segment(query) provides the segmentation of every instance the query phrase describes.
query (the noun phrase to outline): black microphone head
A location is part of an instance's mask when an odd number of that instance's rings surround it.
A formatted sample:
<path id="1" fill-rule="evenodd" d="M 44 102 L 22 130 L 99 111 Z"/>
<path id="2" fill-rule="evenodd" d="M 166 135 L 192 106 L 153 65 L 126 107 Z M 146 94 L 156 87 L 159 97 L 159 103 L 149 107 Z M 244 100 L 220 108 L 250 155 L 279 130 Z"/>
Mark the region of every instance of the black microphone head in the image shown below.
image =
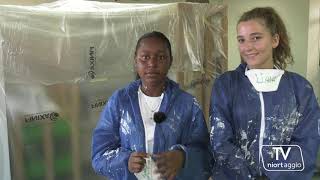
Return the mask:
<path id="1" fill-rule="evenodd" d="M 154 115 L 154 120 L 156 123 L 160 123 L 164 121 L 166 118 L 166 117 L 165 113 L 161 112 L 155 112 Z"/>

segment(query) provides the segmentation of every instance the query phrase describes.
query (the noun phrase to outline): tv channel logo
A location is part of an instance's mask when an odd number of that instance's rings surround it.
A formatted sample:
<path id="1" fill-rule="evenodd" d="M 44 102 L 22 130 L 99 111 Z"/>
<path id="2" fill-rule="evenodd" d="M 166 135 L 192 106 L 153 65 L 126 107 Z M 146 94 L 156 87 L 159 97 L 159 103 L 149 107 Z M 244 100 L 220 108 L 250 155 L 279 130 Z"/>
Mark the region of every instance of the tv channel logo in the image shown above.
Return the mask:
<path id="1" fill-rule="evenodd" d="M 266 171 L 303 171 L 305 166 L 304 167 L 304 163 L 301 146 L 295 145 L 262 145 L 262 158 L 263 166 Z"/>

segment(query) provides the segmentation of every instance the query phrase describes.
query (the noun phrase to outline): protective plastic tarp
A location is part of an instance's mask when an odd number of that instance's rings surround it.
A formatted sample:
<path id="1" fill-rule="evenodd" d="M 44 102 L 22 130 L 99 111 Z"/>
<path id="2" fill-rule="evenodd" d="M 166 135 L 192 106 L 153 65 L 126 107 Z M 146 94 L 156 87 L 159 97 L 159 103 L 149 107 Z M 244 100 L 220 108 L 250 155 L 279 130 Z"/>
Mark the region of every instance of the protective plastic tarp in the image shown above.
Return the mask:
<path id="1" fill-rule="evenodd" d="M 95 126 L 100 113 L 108 98 L 114 90 L 122 87 L 136 77 L 133 68 L 134 49 L 138 38 L 145 33 L 153 30 L 160 31 L 167 35 L 172 44 L 173 62 L 170 73 L 171 78 L 179 82 L 182 87 L 196 96 L 204 108 L 208 109 L 208 101 L 212 82 L 215 76 L 226 70 L 225 31 L 225 7 L 208 4 L 186 3 L 158 4 L 128 4 L 81 1 L 59 1 L 54 3 L 35 6 L 0 6 L 0 42 L 0 129 L 0 162 L 6 162 L 0 168 L 0 179 L 10 179 L 11 170 L 11 179 L 20 180 L 38 180 L 64 179 L 68 180 L 105 179 L 96 175 L 91 168 L 90 151 L 92 130 Z"/>

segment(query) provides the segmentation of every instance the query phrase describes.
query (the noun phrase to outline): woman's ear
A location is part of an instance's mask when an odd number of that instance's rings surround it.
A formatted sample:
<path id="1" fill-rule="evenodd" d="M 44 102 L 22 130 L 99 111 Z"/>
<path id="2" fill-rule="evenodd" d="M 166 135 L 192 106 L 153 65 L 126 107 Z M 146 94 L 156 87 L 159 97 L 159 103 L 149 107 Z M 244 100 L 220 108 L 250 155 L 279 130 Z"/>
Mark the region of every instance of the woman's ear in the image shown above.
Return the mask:
<path id="1" fill-rule="evenodd" d="M 134 57 L 134 68 L 136 68 L 137 64 L 137 59 L 135 55 Z"/>
<path id="2" fill-rule="evenodd" d="M 278 34 L 274 34 L 272 37 L 272 47 L 275 48 L 279 45 L 279 35 Z"/>
<path id="3" fill-rule="evenodd" d="M 171 67 L 173 59 L 172 55 L 171 57 L 170 55 L 170 62 L 169 67 Z"/>

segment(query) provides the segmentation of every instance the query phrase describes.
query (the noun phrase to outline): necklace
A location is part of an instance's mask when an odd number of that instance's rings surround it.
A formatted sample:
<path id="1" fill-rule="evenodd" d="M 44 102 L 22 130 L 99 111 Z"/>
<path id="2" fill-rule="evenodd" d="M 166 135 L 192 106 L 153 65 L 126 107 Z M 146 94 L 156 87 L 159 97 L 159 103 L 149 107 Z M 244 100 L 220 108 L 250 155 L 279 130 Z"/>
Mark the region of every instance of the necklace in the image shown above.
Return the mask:
<path id="1" fill-rule="evenodd" d="M 157 99 L 152 99 L 152 100 L 147 97 L 148 96 L 143 95 L 143 97 L 145 100 L 147 106 L 149 110 L 153 113 L 155 113 L 159 109 L 161 104 L 162 96 L 158 97 L 155 98 L 159 98 L 159 100 L 161 101 L 157 102 Z"/>
<path id="2" fill-rule="evenodd" d="M 164 95 L 162 92 L 161 96 L 157 97 L 152 97 L 145 95 L 142 91 L 140 87 L 138 91 L 139 92 L 140 102 L 143 104 L 142 107 L 141 111 L 147 113 L 148 115 L 148 119 L 151 119 L 152 121 L 154 113 L 158 111 L 161 105 L 161 103 Z"/>

